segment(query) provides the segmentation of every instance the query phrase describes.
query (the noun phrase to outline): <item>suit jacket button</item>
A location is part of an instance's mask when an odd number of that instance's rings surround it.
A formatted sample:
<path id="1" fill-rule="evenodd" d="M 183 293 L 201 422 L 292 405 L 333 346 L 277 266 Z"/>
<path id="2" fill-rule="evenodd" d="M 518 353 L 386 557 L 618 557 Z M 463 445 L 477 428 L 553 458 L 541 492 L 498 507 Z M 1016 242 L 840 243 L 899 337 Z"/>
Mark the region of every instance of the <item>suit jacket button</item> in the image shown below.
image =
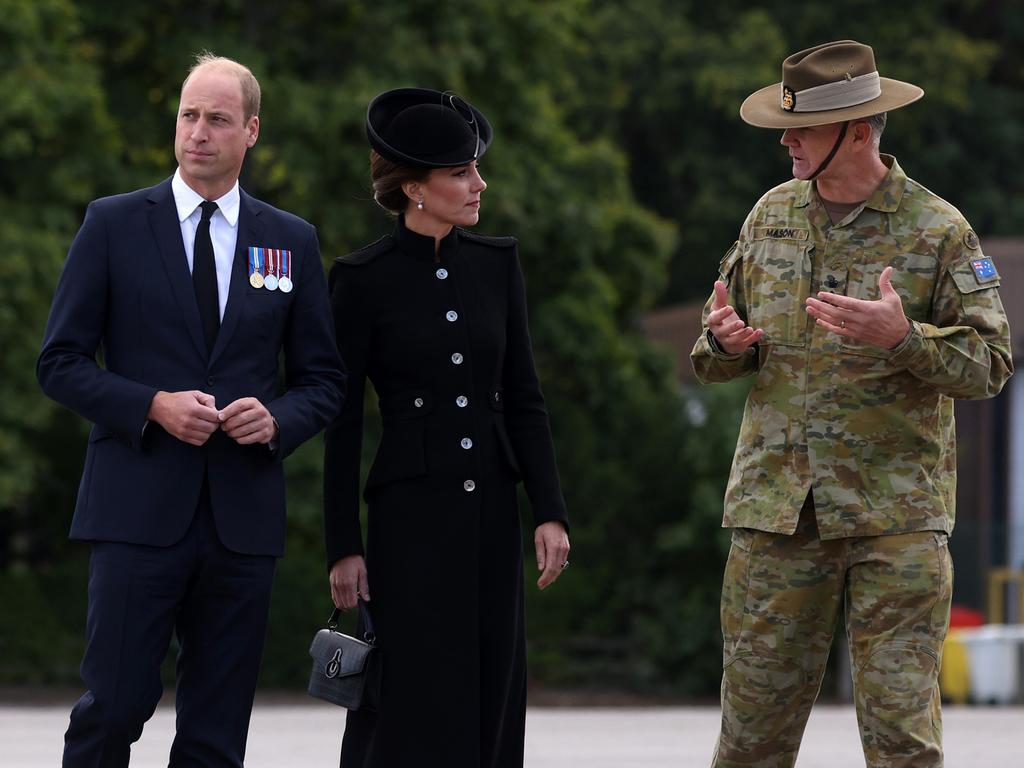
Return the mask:
<path id="1" fill-rule="evenodd" d="M 209 376 L 206 380 L 206 384 L 210 386 L 214 385 L 214 378 Z"/>

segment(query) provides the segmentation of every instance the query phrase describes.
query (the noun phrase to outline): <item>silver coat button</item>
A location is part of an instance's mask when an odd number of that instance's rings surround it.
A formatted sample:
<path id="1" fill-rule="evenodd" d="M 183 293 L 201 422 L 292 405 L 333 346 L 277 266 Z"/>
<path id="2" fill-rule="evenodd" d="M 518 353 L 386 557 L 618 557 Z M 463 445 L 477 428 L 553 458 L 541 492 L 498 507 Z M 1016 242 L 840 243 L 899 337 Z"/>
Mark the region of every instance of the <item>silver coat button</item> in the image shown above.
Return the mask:
<path id="1" fill-rule="evenodd" d="M 455 322 L 458 318 L 458 314 L 455 310 L 451 310 L 446 313 L 446 319 L 450 322 Z"/>
<path id="2" fill-rule="evenodd" d="M 436 275 L 438 279 L 443 280 L 447 278 L 449 273 L 445 268 L 440 268 L 436 270 Z"/>
<path id="3" fill-rule="evenodd" d="M 456 403 L 458 407 L 463 408 L 467 406 L 469 401 L 467 397 L 461 395 L 456 398 Z"/>
<path id="4" fill-rule="evenodd" d="M 474 491 L 476 486 L 475 482 L 472 480 L 466 480 L 463 485 L 465 491 L 470 492 Z"/>
<path id="5" fill-rule="evenodd" d="M 414 399 L 414 406 L 417 408 L 422 408 L 424 404 L 424 400 L 422 398 L 418 397 Z"/>
<path id="6" fill-rule="evenodd" d="M 461 440 L 461 447 L 468 450 L 473 447 L 473 443 L 472 439 L 466 437 Z"/>
<path id="7" fill-rule="evenodd" d="M 455 352 L 457 353 L 452 354 L 451 359 L 454 365 L 459 365 L 463 363 L 464 358 L 461 353 Z"/>

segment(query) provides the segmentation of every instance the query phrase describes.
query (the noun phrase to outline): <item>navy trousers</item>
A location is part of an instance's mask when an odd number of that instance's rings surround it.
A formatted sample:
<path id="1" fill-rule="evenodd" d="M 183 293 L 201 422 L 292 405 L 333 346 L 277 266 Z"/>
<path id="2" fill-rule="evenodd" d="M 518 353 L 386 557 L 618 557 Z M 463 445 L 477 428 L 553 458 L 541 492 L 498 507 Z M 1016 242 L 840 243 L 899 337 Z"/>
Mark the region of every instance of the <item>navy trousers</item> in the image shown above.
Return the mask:
<path id="1" fill-rule="evenodd" d="M 266 632 L 275 558 L 234 553 L 220 544 L 205 482 L 197 511 L 185 537 L 172 547 L 156 547 L 114 542 L 94 542 L 91 555 L 88 592 L 87 645 L 80 672 L 87 691 L 75 705 L 65 737 L 64 768 L 109 768 L 129 766 L 131 744 L 139 739 L 162 694 L 160 670 L 174 632 L 178 641 L 176 704 L 176 732 L 169 759 L 170 768 L 242 768 L 251 709 Z"/>

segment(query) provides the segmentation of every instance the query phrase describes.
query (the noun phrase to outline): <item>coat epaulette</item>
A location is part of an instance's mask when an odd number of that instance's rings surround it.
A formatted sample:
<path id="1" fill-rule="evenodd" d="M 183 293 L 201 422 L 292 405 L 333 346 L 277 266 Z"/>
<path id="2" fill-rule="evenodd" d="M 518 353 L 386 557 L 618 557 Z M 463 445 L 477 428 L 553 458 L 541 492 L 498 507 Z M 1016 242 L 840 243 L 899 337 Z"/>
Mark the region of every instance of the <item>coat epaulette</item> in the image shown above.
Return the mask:
<path id="1" fill-rule="evenodd" d="M 486 236 L 460 228 L 459 229 L 459 236 L 467 240 L 495 247 L 514 247 L 517 243 L 517 239 L 513 236 Z"/>
<path id="2" fill-rule="evenodd" d="M 394 240 L 393 236 L 389 234 L 382 237 L 373 243 L 346 255 L 336 257 L 335 261 L 338 263 L 353 266 L 361 265 L 371 261 L 394 246 Z"/>

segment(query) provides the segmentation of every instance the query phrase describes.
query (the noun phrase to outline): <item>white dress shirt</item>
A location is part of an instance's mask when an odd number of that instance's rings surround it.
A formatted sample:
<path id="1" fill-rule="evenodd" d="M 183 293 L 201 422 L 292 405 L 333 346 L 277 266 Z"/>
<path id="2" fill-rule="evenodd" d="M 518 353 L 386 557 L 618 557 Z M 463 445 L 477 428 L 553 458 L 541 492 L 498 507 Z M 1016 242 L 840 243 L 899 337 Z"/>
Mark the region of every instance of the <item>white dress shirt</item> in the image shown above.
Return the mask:
<path id="1" fill-rule="evenodd" d="M 219 210 L 213 214 L 210 223 L 210 234 L 214 252 L 218 289 L 219 314 L 222 321 L 227 301 L 232 267 L 237 240 L 240 199 L 238 181 L 225 195 L 215 201 Z M 188 267 L 192 271 L 195 234 L 201 218 L 200 204 L 205 200 L 183 180 L 179 167 L 172 178 L 172 190 L 175 200 Z"/>

